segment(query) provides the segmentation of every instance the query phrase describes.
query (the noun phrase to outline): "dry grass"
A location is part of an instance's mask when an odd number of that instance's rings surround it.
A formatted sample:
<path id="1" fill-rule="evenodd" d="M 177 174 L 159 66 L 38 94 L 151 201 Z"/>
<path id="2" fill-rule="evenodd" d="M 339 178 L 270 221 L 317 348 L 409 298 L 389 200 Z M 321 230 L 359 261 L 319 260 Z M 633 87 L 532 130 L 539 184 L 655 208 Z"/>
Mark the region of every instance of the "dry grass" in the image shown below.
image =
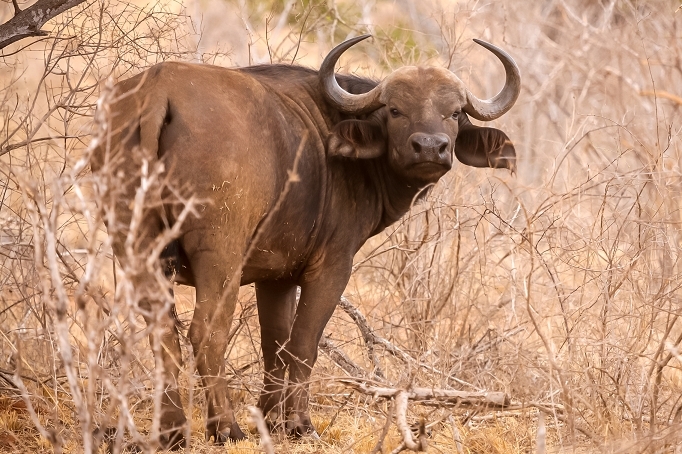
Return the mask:
<path id="1" fill-rule="evenodd" d="M 457 452 L 457 436 L 465 453 L 522 453 L 536 451 L 538 410 L 545 412 L 547 452 L 673 453 L 682 450 L 681 262 L 682 124 L 682 11 L 677 1 L 503 0 L 491 3 L 426 0 L 418 4 L 369 0 L 325 2 L 245 1 L 207 5 L 203 28 L 177 3 L 143 6 L 91 3 L 55 20 L 51 36 L 16 53 L 25 42 L 6 49 L 0 71 L 0 244 L 0 452 L 83 452 L 95 428 L 118 424 L 127 437 L 148 448 L 155 419 L 154 362 L 129 281 L 131 270 L 116 269 L 116 290 L 109 243 L 102 224 L 109 205 L 97 197 L 103 183 L 82 167 L 89 143 L 99 132 L 91 126 L 94 107 L 108 77 L 125 77 L 166 58 L 243 65 L 251 62 L 294 61 L 316 67 L 327 50 L 352 32 L 371 30 L 377 38 L 342 60 L 342 70 L 381 77 L 395 67 L 416 62 L 449 66 L 480 96 L 492 96 L 503 82 L 496 61 L 468 40 L 475 36 L 503 46 L 520 64 L 524 86 L 517 106 L 494 124 L 515 140 L 520 160 L 516 177 L 497 171 L 457 167 L 405 219 L 371 241 L 360 251 L 346 296 L 366 317 L 373 330 L 414 359 L 407 363 L 376 346 L 377 364 L 391 386 L 503 391 L 513 397 L 516 409 L 498 413 L 481 408 L 439 407 L 410 404 L 408 423 L 427 422 L 429 452 Z M 380 441 L 390 403 L 354 392 L 339 383 L 348 374 L 323 353 L 314 371 L 312 413 L 321 441 L 293 441 L 274 434 L 277 452 L 368 453 Z M 256 402 L 262 375 L 253 293 L 248 287 L 242 292 L 228 360 L 241 424 L 247 426 L 247 406 Z M 215 447 L 203 442 L 203 402 L 193 372 L 184 369 L 183 396 L 191 413 L 192 452 L 259 453 L 258 435 L 240 444 Z M 357 325 L 340 309 L 325 332 L 369 376 L 374 366 Z M 185 321 L 191 317 L 193 293 L 177 286 L 178 312 Z M 402 440 L 394 425 L 389 428 L 381 452 L 390 453 Z"/>

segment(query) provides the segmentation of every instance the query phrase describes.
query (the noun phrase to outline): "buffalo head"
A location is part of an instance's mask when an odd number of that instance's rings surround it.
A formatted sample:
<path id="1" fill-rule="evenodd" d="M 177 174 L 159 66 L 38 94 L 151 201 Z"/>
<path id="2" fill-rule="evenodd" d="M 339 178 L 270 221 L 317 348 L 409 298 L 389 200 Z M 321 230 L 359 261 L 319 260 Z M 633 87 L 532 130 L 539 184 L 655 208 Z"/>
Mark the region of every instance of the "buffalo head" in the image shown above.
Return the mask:
<path id="1" fill-rule="evenodd" d="M 515 151 L 505 133 L 493 128 L 475 127 L 468 119 L 467 114 L 478 120 L 489 121 L 500 117 L 512 107 L 520 93 L 520 75 L 517 65 L 507 53 L 497 47 L 479 40 L 475 41 L 496 55 L 506 69 L 506 84 L 499 94 L 489 100 L 481 100 L 472 94 L 461 80 L 447 69 L 435 67 L 403 67 L 393 72 L 368 93 L 353 95 L 340 87 L 334 75 L 334 65 L 343 52 L 370 35 L 364 35 L 344 42 L 332 50 L 322 63 L 319 74 L 327 100 L 342 112 L 357 117 L 337 123 L 328 140 L 328 151 L 331 155 L 361 158 L 375 158 L 387 153 L 389 163 L 395 172 L 408 180 L 423 184 L 434 183 L 452 167 L 453 153 L 463 163 L 471 166 L 515 169 Z"/>

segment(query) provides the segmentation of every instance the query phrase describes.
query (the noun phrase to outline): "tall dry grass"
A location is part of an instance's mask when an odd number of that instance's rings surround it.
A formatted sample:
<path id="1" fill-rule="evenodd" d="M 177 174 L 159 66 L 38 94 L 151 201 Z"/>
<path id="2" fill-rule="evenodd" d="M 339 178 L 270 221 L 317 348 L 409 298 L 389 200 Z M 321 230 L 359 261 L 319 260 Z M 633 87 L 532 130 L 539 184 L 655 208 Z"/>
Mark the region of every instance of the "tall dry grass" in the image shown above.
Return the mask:
<path id="1" fill-rule="evenodd" d="M 356 269 L 345 296 L 364 315 L 371 330 L 405 355 L 394 354 L 377 342 L 371 355 L 362 332 L 346 311 L 339 309 L 326 331 L 326 346 L 314 372 L 312 414 L 323 440 L 296 442 L 275 436 L 277 452 L 373 452 L 385 433 L 381 453 L 396 449 L 402 440 L 395 427 L 385 423 L 393 405 L 343 384 L 350 370 L 396 389 L 427 388 L 506 392 L 514 405 L 501 413 L 480 407 L 409 404 L 408 423 L 425 422 L 430 452 L 541 452 L 545 444 L 548 452 L 681 452 L 682 419 L 679 195 L 681 190 L 682 12 L 677 1 L 503 0 L 496 2 L 459 1 L 391 2 L 381 1 L 283 2 L 243 0 L 229 3 L 136 5 L 91 3 L 55 22 L 51 38 L 24 48 L 26 42 L 4 52 L 0 140 L 0 450 L 79 452 L 102 443 L 117 451 L 130 441 L 152 451 L 158 404 L 154 360 L 145 338 L 149 329 L 142 322 L 137 293 L 128 285 L 136 270 L 114 267 L 103 225 L 112 201 L 102 197 L 115 177 L 87 172 L 88 147 L 94 138 L 106 139 L 106 118 L 93 122 L 95 102 L 107 90 L 106 79 L 129 76 L 156 62 L 169 58 L 240 65 L 278 61 L 317 65 L 328 49 L 351 33 L 371 30 L 377 38 L 343 59 L 341 69 L 380 78 L 397 66 L 416 63 L 448 66 L 480 96 L 491 96 L 504 80 L 497 62 L 468 39 L 476 36 L 504 47 L 521 66 L 524 87 L 515 109 L 494 123 L 517 142 L 519 174 L 459 167 L 446 176 L 403 220 L 369 242 L 356 258 Z M 254 404 L 262 375 L 253 291 L 243 290 L 227 357 L 235 399 Z M 189 346 L 183 342 L 186 360 L 182 387 L 192 418 L 192 452 L 220 451 L 203 443 L 202 395 L 191 367 Z M 185 321 L 191 317 L 193 292 L 175 287 L 178 312 Z M 254 452 L 260 442 L 255 434 L 251 440 L 228 448 L 228 452 Z M 246 406 L 237 406 L 242 426 L 248 419 Z M 356 369 L 340 367 L 339 351 Z M 217 15 L 199 17 L 203 7 Z M 162 281 L 152 291 L 166 292 Z"/>

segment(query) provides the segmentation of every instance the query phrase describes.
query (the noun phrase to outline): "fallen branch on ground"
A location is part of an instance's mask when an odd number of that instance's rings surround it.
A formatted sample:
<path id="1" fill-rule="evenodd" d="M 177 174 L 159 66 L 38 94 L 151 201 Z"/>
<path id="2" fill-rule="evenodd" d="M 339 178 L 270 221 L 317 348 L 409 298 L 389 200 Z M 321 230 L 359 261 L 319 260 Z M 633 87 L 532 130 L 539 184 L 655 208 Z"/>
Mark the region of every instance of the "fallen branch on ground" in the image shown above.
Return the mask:
<path id="1" fill-rule="evenodd" d="M 448 374 L 444 374 L 432 366 L 424 363 L 413 357 L 386 339 L 374 333 L 365 316 L 343 296 L 338 304 L 357 325 L 361 333 L 373 366 L 373 372 L 368 372 L 357 364 L 340 348 L 331 340 L 324 335 L 318 347 L 324 352 L 342 369 L 352 377 L 339 380 L 342 384 L 362 393 L 376 398 L 392 399 L 393 403 L 379 441 L 372 452 L 378 452 L 382 449 L 384 441 L 394 415 L 396 425 L 403 440 L 391 453 L 396 454 L 406 450 L 417 452 L 426 451 L 427 445 L 425 419 L 420 420 L 416 437 L 407 421 L 407 412 L 409 401 L 418 402 L 423 405 L 441 407 L 467 407 L 479 409 L 483 408 L 498 410 L 510 408 L 511 398 L 503 392 L 488 392 L 480 390 L 470 392 L 454 390 L 412 387 L 406 389 L 384 386 L 375 386 L 367 384 L 367 377 L 372 376 L 371 381 L 381 384 L 386 383 L 386 379 L 380 367 L 375 348 L 376 344 L 382 346 L 386 351 L 406 364 L 424 368 L 471 387 L 475 387 Z M 513 335 L 522 330 L 518 329 L 508 335 Z M 475 344 L 473 351 L 481 347 Z M 500 342 L 496 340 L 490 343 Z"/>
<path id="2" fill-rule="evenodd" d="M 504 392 L 467 392 L 463 391 L 413 387 L 407 390 L 395 388 L 372 386 L 360 380 L 342 379 L 341 383 L 367 395 L 371 395 L 375 398 L 393 399 L 395 412 L 396 425 L 403 439 L 401 443 L 391 454 L 396 454 L 404 450 L 419 452 L 425 451 L 427 447 L 426 432 L 426 425 L 423 419 L 419 421 L 419 428 L 416 441 L 410 426 L 407 421 L 407 408 L 410 400 L 426 405 L 435 405 L 441 407 L 449 406 L 504 409 L 510 405 L 511 399 Z M 376 446 L 381 447 L 387 430 L 382 431 L 382 438 Z M 387 416 L 386 428 L 389 424 L 393 413 L 392 409 Z"/>
<path id="3" fill-rule="evenodd" d="M 402 444 L 392 452 L 397 453 L 405 449 L 409 449 L 416 452 L 426 451 L 427 443 L 425 429 L 425 423 L 423 418 L 419 421 L 419 427 L 418 438 L 415 442 L 410 426 L 407 422 L 407 414 L 408 402 L 410 395 L 407 391 L 400 390 L 395 396 L 396 420 L 396 424 L 403 438 Z"/>
<path id="4" fill-rule="evenodd" d="M 427 405 L 452 406 L 464 407 L 469 406 L 477 408 L 485 407 L 488 408 L 503 409 L 509 407 L 511 403 L 510 397 L 503 392 L 468 392 L 464 391 L 414 387 L 407 390 L 395 388 L 372 386 L 358 380 L 346 379 L 341 379 L 341 383 L 362 393 L 379 398 L 392 399 L 402 393 L 406 395 L 407 399 Z"/>
<path id="5" fill-rule="evenodd" d="M 351 318 L 360 331 L 368 351 L 368 355 L 373 365 L 373 371 L 369 373 L 349 358 L 342 349 L 337 346 L 327 336 L 323 336 L 319 345 L 320 349 L 325 353 L 342 369 L 353 377 L 360 378 L 368 377 L 375 381 L 385 382 L 386 377 L 379 365 L 375 350 L 375 345 L 380 345 L 390 354 L 406 364 L 424 368 L 431 372 L 447 377 L 457 383 L 477 389 L 477 387 L 452 375 L 443 372 L 431 365 L 414 358 L 385 338 L 376 334 L 369 324 L 366 317 L 345 297 L 341 297 L 339 305 Z M 472 354 L 477 354 L 522 331 L 522 326 L 509 331 L 504 337 L 490 342 L 484 346 L 478 346 L 472 350 Z"/>

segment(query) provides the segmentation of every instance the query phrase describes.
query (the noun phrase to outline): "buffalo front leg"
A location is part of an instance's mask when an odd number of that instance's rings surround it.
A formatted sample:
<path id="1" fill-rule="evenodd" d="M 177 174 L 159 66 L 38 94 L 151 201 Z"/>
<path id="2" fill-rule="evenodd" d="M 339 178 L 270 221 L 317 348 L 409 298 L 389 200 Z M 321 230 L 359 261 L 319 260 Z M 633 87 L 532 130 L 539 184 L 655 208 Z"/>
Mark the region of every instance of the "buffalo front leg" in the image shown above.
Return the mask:
<path id="1" fill-rule="evenodd" d="M 193 260 L 192 269 L 203 271 L 195 274 L 196 294 L 196 305 L 189 332 L 189 337 L 193 347 L 197 369 L 204 384 L 207 404 L 206 441 L 213 437 L 215 443 L 223 443 L 229 440 L 238 440 L 246 438 L 236 421 L 232 405 L 228 397 L 228 389 L 225 377 L 225 354 L 239 287 L 241 264 L 232 261 L 231 266 L 224 256 L 210 252 L 202 252 L 200 257 Z"/>
<path id="2" fill-rule="evenodd" d="M 264 385 L 259 401 L 259 407 L 268 420 L 271 428 L 277 424 L 281 412 L 283 387 L 285 382 L 286 365 L 280 353 L 281 349 L 285 348 L 288 341 L 295 313 L 297 286 L 292 282 L 267 281 L 256 283 L 256 292 L 259 322 L 261 329 L 261 344 L 264 361 Z"/>
<path id="3" fill-rule="evenodd" d="M 318 346 L 325 327 L 330 319 L 350 277 L 351 262 L 342 267 L 337 263 L 321 272 L 319 267 L 315 277 L 306 276 L 301 286 L 301 296 L 296 311 L 295 318 L 291 331 L 289 343 L 285 346 L 286 356 L 289 372 L 289 387 L 286 401 L 287 423 L 287 432 L 293 436 L 317 435 L 310 418 L 308 410 L 309 390 L 309 379 L 318 354 Z"/>

